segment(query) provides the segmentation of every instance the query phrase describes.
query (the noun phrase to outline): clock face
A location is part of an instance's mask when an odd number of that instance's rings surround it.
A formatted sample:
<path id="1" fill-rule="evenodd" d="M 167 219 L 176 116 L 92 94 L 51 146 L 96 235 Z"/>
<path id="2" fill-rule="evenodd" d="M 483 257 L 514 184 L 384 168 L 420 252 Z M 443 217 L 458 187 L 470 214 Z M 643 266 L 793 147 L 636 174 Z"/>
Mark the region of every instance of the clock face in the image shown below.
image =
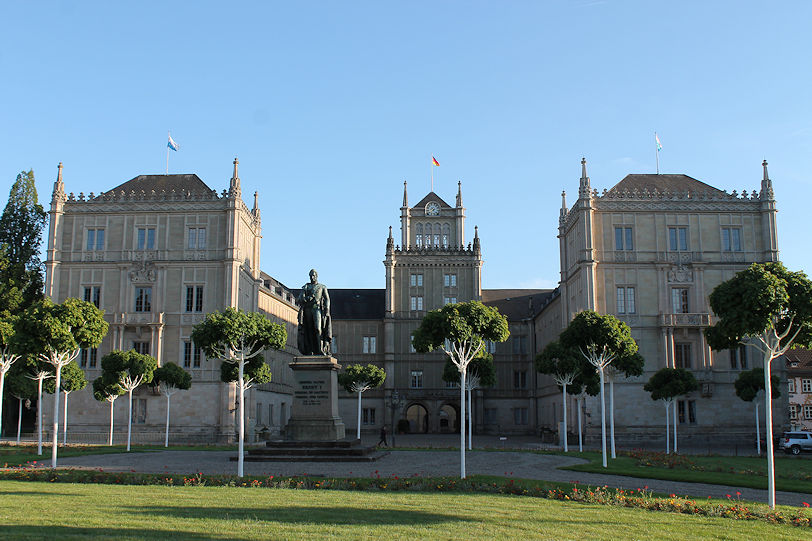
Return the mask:
<path id="1" fill-rule="evenodd" d="M 440 205 L 435 202 L 431 202 L 426 205 L 425 210 L 425 214 L 428 216 L 438 216 L 440 213 Z"/>

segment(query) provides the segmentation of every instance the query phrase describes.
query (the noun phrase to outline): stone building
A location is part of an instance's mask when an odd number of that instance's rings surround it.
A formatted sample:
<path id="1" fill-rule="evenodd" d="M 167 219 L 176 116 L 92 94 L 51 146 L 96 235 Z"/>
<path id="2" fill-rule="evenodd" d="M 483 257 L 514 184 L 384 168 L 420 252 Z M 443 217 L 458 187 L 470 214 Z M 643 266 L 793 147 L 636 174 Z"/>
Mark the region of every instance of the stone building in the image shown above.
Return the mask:
<path id="1" fill-rule="evenodd" d="M 786 363 L 787 379 L 787 385 L 782 391 L 786 390 L 788 395 L 788 407 L 789 429 L 795 431 L 812 431 L 812 350 L 800 348 L 787 351 L 783 357 Z"/>
<path id="2" fill-rule="evenodd" d="M 99 194 L 66 194 L 60 164 L 51 202 L 46 268 L 46 294 L 58 303 L 71 296 L 93 303 L 104 310 L 110 330 L 98 348 L 83 350 L 77 360 L 91 381 L 101 374 L 100 358 L 113 349 L 132 349 L 154 356 L 160 365 L 174 361 L 193 375 L 193 389 L 175 396 L 172 408 L 172 431 L 183 434 L 183 440 L 224 441 L 234 437 L 236 385 L 220 383 L 220 360 L 208 360 L 190 338 L 193 327 L 209 313 L 231 307 L 263 313 L 288 328 L 288 343 L 283 351 L 265 353 L 274 376 L 273 382 L 251 390 L 247 402 L 250 429 L 277 433 L 287 420 L 290 403 L 290 375 L 287 363 L 294 353 L 297 308 L 288 289 L 260 271 L 261 222 L 256 193 L 250 210 L 242 200 L 236 158 L 228 188 L 219 194 L 194 175 L 142 175 Z M 72 393 L 69 411 L 72 436 L 87 441 L 107 429 L 109 409 L 94 400 L 89 386 L 84 391 Z M 136 441 L 161 440 L 165 418 L 165 399 L 147 385 L 136 390 L 133 407 Z M 115 403 L 115 425 L 126 430 L 127 410 L 126 399 Z"/>

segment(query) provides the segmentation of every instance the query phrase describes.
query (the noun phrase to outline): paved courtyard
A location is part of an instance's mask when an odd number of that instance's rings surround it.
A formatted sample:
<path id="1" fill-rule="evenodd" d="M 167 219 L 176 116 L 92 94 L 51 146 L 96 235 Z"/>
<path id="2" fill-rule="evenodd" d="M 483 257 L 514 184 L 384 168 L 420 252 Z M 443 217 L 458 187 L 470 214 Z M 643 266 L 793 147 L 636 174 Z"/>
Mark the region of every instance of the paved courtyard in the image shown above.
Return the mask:
<path id="1" fill-rule="evenodd" d="M 474 438 L 475 446 L 494 449 L 468 452 L 466 457 L 467 473 L 566 482 L 571 482 L 628 489 L 648 487 L 652 491 L 704 499 L 708 497 L 720 498 L 740 492 L 743 500 L 766 502 L 767 496 L 764 490 L 695 483 L 689 483 L 567 471 L 557 468 L 582 462 L 580 458 L 523 452 L 519 450 L 542 447 L 535 438 L 511 438 L 507 441 L 485 436 Z M 458 438 L 439 436 L 398 436 L 397 446 L 434 447 L 426 450 L 395 450 L 373 463 L 331 462 L 245 462 L 245 475 L 272 476 L 301 475 L 337 477 L 392 476 L 459 476 L 459 451 L 441 449 L 458 443 Z M 237 454 L 233 451 L 169 451 L 160 451 L 69 457 L 58 460 L 60 467 L 101 468 L 106 471 L 194 474 L 200 472 L 206 475 L 236 473 L 236 463 L 229 460 Z M 812 503 L 812 494 L 777 492 L 776 499 L 779 504 L 801 506 L 803 502 Z"/>

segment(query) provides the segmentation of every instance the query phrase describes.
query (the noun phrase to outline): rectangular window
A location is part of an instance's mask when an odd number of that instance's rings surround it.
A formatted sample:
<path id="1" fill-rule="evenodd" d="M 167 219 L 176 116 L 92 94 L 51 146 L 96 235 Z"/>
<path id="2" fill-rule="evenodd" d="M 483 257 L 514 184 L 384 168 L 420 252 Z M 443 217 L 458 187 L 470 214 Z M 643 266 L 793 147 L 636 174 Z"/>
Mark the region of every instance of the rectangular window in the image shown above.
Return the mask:
<path id="1" fill-rule="evenodd" d="M 372 425 L 376 424 L 375 413 L 375 408 L 363 408 L 362 413 L 362 424 L 367 425 Z"/>
<path id="2" fill-rule="evenodd" d="M 145 424 L 147 416 L 147 399 L 133 399 L 132 404 L 132 414 L 133 422 L 137 424 Z"/>
<path id="3" fill-rule="evenodd" d="M 372 354 L 376 353 L 376 336 L 363 336 L 363 353 L 368 354 Z"/>
<path id="4" fill-rule="evenodd" d="M 737 348 L 731 349 L 730 352 L 730 357 L 731 369 L 747 369 L 747 350 L 746 346 L 742 345 Z"/>
<path id="5" fill-rule="evenodd" d="M 184 351 L 183 364 L 185 368 L 200 368 L 201 364 L 202 351 L 200 347 L 190 341 L 184 341 Z"/>
<path id="6" fill-rule="evenodd" d="M 134 341 L 132 349 L 136 351 L 137 353 L 146 355 L 150 355 L 150 343 L 146 341 Z"/>
<path id="7" fill-rule="evenodd" d="M 631 314 L 636 313 L 635 298 L 635 287 L 617 287 L 617 310 L 618 314 Z"/>
<path id="8" fill-rule="evenodd" d="M 80 357 L 79 366 L 82 368 L 94 368 L 97 366 L 98 350 L 97 348 L 83 348 L 80 352 Z"/>
<path id="9" fill-rule="evenodd" d="M 634 250 L 633 235 L 633 229 L 630 227 L 615 227 L 615 250 L 622 251 Z"/>
<path id="10" fill-rule="evenodd" d="M 689 304 L 688 300 L 689 296 L 689 289 L 685 288 L 672 288 L 672 307 L 673 313 L 689 313 Z"/>
<path id="11" fill-rule="evenodd" d="M 496 352 L 496 342 L 487 339 L 486 344 L 487 352 L 492 354 Z"/>
<path id="12" fill-rule="evenodd" d="M 457 298 L 455 297 L 444 297 L 444 305 L 451 304 L 456 304 L 457 302 Z"/>
<path id="13" fill-rule="evenodd" d="M 186 312 L 203 312 L 203 294 L 204 286 L 186 286 Z"/>
<path id="14" fill-rule="evenodd" d="M 513 354 L 527 354 L 527 336 L 514 336 L 512 339 L 512 346 Z"/>
<path id="15" fill-rule="evenodd" d="M 423 297 L 421 296 L 412 296 L 411 299 L 411 310 L 414 311 L 422 311 L 423 309 Z"/>
<path id="16" fill-rule="evenodd" d="M 151 305 L 152 287 L 135 287 L 135 312 L 151 312 Z"/>
<path id="17" fill-rule="evenodd" d="M 690 369 L 692 368 L 691 349 L 691 344 L 687 343 L 679 343 L 675 345 L 675 368 L 681 368 Z"/>
<path id="18" fill-rule="evenodd" d="M 155 228 L 138 228 L 137 233 L 137 250 L 153 250 L 155 245 Z"/>
<path id="19" fill-rule="evenodd" d="M 812 405 L 804 405 L 803 408 L 804 419 L 807 420 L 812 420 Z"/>
<path id="20" fill-rule="evenodd" d="M 498 418 L 498 408 L 484 408 L 484 424 L 489 425 L 497 424 Z"/>
<path id="21" fill-rule="evenodd" d="M 455 274 L 444 274 L 444 286 L 447 287 L 456 287 L 457 283 L 457 275 Z"/>
<path id="22" fill-rule="evenodd" d="M 788 393 L 795 393 L 795 383 L 794 379 L 789 379 L 788 382 Z"/>
<path id="23" fill-rule="evenodd" d="M 410 286 L 415 287 L 422 287 L 423 285 L 423 274 L 418 274 L 412 273 L 414 274 L 410 274 Z"/>
<path id="24" fill-rule="evenodd" d="M 257 402 L 256 407 L 256 417 L 255 421 L 256 425 L 261 425 L 262 413 L 263 404 Z"/>
<path id="25" fill-rule="evenodd" d="M 669 227 L 669 247 L 671 251 L 687 251 L 687 227 Z"/>
<path id="26" fill-rule="evenodd" d="M 188 229 L 188 238 L 187 249 L 206 249 L 206 228 L 204 227 L 194 228 L 196 227 L 192 227 Z"/>
<path id="27" fill-rule="evenodd" d="M 104 249 L 104 245 L 105 229 L 88 229 L 87 234 L 87 240 L 86 249 L 90 251 L 94 250 L 98 251 Z"/>
<path id="28" fill-rule="evenodd" d="M 696 424 L 696 405 L 695 400 L 678 400 L 678 415 L 679 423 L 682 424 L 686 423 L 692 424 Z"/>
<path id="29" fill-rule="evenodd" d="M 524 407 L 519 408 L 513 408 L 514 422 L 515 425 L 528 425 L 528 408 Z"/>
<path id="30" fill-rule="evenodd" d="M 454 388 L 459 388 L 459 381 L 445 381 L 445 388 L 449 389 Z"/>
<path id="31" fill-rule="evenodd" d="M 100 300 L 101 286 L 88 286 L 84 288 L 84 301 L 94 304 L 98 309 L 100 306 Z"/>
<path id="32" fill-rule="evenodd" d="M 514 370 L 514 389 L 527 389 L 527 370 Z"/>
<path id="33" fill-rule="evenodd" d="M 726 227 L 722 229 L 722 250 L 727 252 L 734 251 L 742 251 L 741 236 L 741 229 Z"/>
<path id="34" fill-rule="evenodd" d="M 799 407 L 797 404 L 790 404 L 789 407 L 789 419 L 792 420 L 797 420 Z"/>
<path id="35" fill-rule="evenodd" d="M 411 370 L 410 388 L 419 389 L 423 388 L 423 370 Z"/>
<path id="36" fill-rule="evenodd" d="M 803 379 L 802 380 L 802 392 L 805 393 L 811 393 L 812 391 L 812 379 L 805 378 Z"/>

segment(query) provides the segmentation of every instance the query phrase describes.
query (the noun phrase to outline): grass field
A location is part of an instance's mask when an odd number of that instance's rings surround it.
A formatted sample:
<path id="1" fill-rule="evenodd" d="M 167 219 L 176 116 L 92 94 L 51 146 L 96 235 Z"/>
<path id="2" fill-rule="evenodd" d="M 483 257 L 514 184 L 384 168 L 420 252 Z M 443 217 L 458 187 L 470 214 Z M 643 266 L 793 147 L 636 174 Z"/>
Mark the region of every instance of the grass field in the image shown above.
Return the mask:
<path id="1" fill-rule="evenodd" d="M 615 474 L 643 478 L 716 484 L 761 489 L 767 489 L 766 471 L 767 463 L 766 458 L 750 457 L 705 456 L 684 456 L 685 462 L 675 464 L 674 468 L 640 465 L 638 460 L 629 456 L 619 456 L 615 459 L 609 459 L 608 468 L 603 468 L 600 452 L 574 452 L 567 455 L 588 459 L 590 463 L 571 466 L 563 469 L 586 472 Z M 812 493 L 812 460 L 806 457 L 797 457 L 775 456 L 776 476 L 776 490 L 805 493 Z"/>
<path id="2" fill-rule="evenodd" d="M 43 455 L 36 455 L 36 445 L 26 443 L 19 445 L 0 445 L 0 466 L 17 466 L 33 461 L 50 463 L 51 455 L 51 445 L 43 445 Z M 102 445 L 84 445 L 68 444 L 67 447 L 60 446 L 58 450 L 58 458 L 86 455 L 121 453 L 127 452 L 125 445 L 116 445 L 112 446 Z M 231 446 L 172 446 L 168 448 L 174 451 L 192 450 L 196 451 L 211 450 L 237 450 L 236 444 Z M 130 452 L 143 452 L 168 449 L 163 446 L 148 445 L 133 445 Z"/>
<path id="3" fill-rule="evenodd" d="M 237 539 L 241 540 L 266 539 L 557 539 L 798 539 L 808 532 L 796 527 L 762 522 L 712 518 L 511 496 L 450 493 L 387 493 L 217 487 L 181 487 L 56 484 L 0 481 L 0 537 L 11 539 Z"/>

